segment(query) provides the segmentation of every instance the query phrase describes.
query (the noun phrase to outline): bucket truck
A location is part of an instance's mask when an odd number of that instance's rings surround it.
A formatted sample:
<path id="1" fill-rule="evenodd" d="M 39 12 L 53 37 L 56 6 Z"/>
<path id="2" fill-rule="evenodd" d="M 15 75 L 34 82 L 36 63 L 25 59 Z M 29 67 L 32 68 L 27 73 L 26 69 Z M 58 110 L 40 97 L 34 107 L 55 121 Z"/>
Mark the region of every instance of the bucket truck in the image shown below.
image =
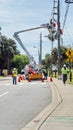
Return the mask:
<path id="1" fill-rule="evenodd" d="M 30 80 L 38 79 L 36 80 L 41 79 L 43 82 L 43 77 L 42 68 L 38 67 L 40 66 L 35 64 L 37 63 L 35 62 L 33 56 L 31 56 L 29 52 L 28 52 L 26 48 L 22 42 L 18 34 L 21 33 L 34 30 L 43 28 L 43 25 L 39 26 L 41 27 L 37 27 L 24 30 L 19 31 L 14 33 L 14 37 L 23 49 L 26 53 L 29 59 L 29 63 L 30 61 L 29 65 L 26 65 L 24 69 L 25 71 L 26 80 L 27 78 L 30 82 Z M 45 25 L 44 26 L 46 29 Z"/>

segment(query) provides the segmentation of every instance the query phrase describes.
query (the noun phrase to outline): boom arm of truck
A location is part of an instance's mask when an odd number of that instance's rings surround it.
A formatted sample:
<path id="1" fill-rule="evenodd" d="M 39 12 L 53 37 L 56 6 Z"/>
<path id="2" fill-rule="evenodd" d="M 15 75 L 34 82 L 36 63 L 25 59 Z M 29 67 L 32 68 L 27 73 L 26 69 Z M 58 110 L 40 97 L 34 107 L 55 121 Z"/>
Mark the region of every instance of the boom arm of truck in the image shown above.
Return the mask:
<path id="1" fill-rule="evenodd" d="M 47 23 L 48 24 L 43 24 L 39 27 L 32 28 L 28 29 L 15 32 L 13 36 L 14 36 L 14 37 L 23 49 L 26 53 L 28 57 L 30 62 L 34 61 L 33 55 L 32 57 L 29 52 L 27 50 L 19 37 L 19 35 L 17 34 L 29 31 L 37 30 L 38 29 L 45 28 L 49 29 L 49 24 Z"/>
<path id="2" fill-rule="evenodd" d="M 26 48 L 22 42 L 18 34 L 21 33 L 34 30 L 42 28 L 43 27 L 35 27 L 37 28 L 32 28 L 24 30 L 19 31 L 14 33 L 14 37 L 23 49 L 26 53 L 29 59 L 30 63 L 33 61 L 34 61 L 33 55 L 32 57 L 29 52 L 28 52 Z"/>
<path id="3" fill-rule="evenodd" d="M 19 37 L 18 33 L 17 35 L 14 35 L 15 38 L 20 45 L 26 53 L 28 57 L 30 62 L 33 61 L 33 57 L 31 56 L 27 50 Z"/>

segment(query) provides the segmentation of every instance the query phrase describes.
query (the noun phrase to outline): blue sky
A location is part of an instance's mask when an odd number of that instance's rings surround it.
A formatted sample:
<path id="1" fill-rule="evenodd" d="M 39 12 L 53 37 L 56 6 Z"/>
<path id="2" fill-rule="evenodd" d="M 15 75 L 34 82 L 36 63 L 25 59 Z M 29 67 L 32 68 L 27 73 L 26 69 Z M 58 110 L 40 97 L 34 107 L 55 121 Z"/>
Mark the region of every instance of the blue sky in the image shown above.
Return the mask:
<path id="1" fill-rule="evenodd" d="M 40 26 L 41 24 L 49 22 L 51 18 L 51 15 L 53 7 L 53 0 L 0 0 L 0 25 L 2 29 L 1 31 L 2 35 L 5 35 L 6 37 L 14 39 L 13 36 L 14 32 L 21 30 Z M 26 48 L 32 56 L 33 55 L 37 60 L 38 58 L 38 52 L 40 40 L 40 32 L 42 32 L 42 48 L 43 46 L 42 52 L 42 56 L 44 59 L 45 54 L 51 52 L 51 41 L 43 36 L 48 35 L 48 31 L 45 29 L 39 29 L 41 30 L 37 30 L 20 34 L 20 37 Z M 67 18 L 65 27 L 63 35 L 63 44 L 68 45 L 66 46 L 71 45 L 72 47 L 73 33 L 73 17 L 72 19 L 73 13 L 73 4 L 71 4 L 69 8 L 68 16 Z M 63 1 L 65 0 L 60 0 L 61 4 L 61 14 L 60 18 L 61 22 L 61 26 L 62 26 L 64 21 L 64 17 L 66 9 L 67 4 Z M 17 44 L 19 51 L 20 49 L 21 54 L 25 54 L 24 50 L 22 49 L 18 43 Z M 53 47 L 57 46 L 57 41 L 55 41 Z M 36 46 L 36 48 L 33 47 Z"/>

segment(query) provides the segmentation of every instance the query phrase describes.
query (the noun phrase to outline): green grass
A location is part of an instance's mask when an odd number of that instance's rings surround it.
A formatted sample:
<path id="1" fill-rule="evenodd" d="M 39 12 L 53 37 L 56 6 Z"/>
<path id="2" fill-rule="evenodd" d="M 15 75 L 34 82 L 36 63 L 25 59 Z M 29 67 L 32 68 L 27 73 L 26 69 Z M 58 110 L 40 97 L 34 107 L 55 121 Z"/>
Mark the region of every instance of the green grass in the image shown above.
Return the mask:
<path id="1" fill-rule="evenodd" d="M 3 76 L 0 76 L 1 79 Z"/>

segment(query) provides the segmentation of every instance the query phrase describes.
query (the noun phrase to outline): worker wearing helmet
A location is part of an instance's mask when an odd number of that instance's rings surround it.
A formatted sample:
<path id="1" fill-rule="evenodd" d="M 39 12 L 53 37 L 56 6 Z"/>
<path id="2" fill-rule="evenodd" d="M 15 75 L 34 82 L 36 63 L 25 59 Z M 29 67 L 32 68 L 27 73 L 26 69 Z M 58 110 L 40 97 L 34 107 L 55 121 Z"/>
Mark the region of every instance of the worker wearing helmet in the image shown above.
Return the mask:
<path id="1" fill-rule="evenodd" d="M 17 69 L 15 67 L 12 72 L 13 82 L 13 84 L 17 84 Z"/>
<path id="2" fill-rule="evenodd" d="M 64 64 L 61 70 L 63 78 L 63 82 L 65 85 L 67 78 L 68 68 L 67 68 L 65 64 Z"/>

